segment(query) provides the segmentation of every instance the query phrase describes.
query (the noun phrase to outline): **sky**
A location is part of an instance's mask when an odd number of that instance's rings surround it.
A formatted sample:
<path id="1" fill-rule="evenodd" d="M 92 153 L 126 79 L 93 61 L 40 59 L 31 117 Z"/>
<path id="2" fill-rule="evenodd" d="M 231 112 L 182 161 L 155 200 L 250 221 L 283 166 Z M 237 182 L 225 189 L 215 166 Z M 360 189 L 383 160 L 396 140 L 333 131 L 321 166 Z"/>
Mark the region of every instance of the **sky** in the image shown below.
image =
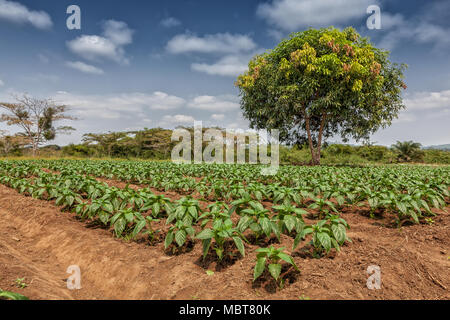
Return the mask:
<path id="1" fill-rule="evenodd" d="M 208 0 L 200 1 L 82 0 L 0 0 L 0 101 L 14 101 L 13 95 L 27 93 L 38 98 L 52 98 L 57 102 L 71 107 L 71 113 L 80 120 L 68 123 L 77 130 L 70 135 L 57 137 L 53 144 L 79 143 L 84 133 L 133 130 L 156 127 L 173 128 L 179 125 L 193 126 L 195 120 L 202 121 L 204 126 L 217 126 L 233 129 L 248 129 L 248 121 L 243 118 L 239 103 L 238 91 L 234 84 L 237 76 L 245 71 L 252 56 L 273 48 L 292 32 L 332 25 L 341 28 L 352 26 L 362 35 L 369 37 L 375 46 L 391 51 L 390 61 L 409 64 L 405 81 L 408 87 L 403 96 L 406 108 L 389 128 L 377 132 L 370 138 L 373 143 L 389 146 L 397 141 L 414 140 L 425 145 L 450 144 L 450 1 L 352 0 L 266 0 L 226 1 Z M 366 11 L 370 5 L 378 5 L 381 10 L 381 29 L 368 29 L 366 21 L 372 15 Z M 68 29 L 66 21 L 72 15 L 66 11 L 70 5 L 78 5 L 81 15 L 81 29 Z M 0 130 L 14 130 L 0 122 Z M 339 136 L 331 139 L 339 142 Z"/>

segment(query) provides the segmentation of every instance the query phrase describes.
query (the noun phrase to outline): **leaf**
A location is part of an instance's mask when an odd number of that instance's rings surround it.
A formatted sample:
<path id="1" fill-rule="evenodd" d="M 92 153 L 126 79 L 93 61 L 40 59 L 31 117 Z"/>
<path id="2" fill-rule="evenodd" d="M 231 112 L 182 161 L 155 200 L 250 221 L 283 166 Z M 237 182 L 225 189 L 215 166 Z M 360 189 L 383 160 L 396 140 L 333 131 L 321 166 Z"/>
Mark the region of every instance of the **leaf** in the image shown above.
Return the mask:
<path id="1" fill-rule="evenodd" d="M 100 212 L 98 216 L 99 216 L 100 221 L 104 224 L 107 225 L 109 221 L 109 214 L 107 212 L 101 211 L 103 212 Z"/>
<path id="2" fill-rule="evenodd" d="M 419 220 L 417 215 L 416 212 L 415 212 L 411 210 L 412 211 L 409 211 L 410 216 L 411 216 L 416 223 L 419 223 Z"/>
<path id="3" fill-rule="evenodd" d="M 257 223 L 251 223 L 249 227 L 250 227 L 250 228 L 253 232 L 258 233 L 261 231 L 261 226 Z M 243 232 L 242 230 L 241 232 Z"/>
<path id="4" fill-rule="evenodd" d="M 29 300 L 29 298 L 20 294 L 12 292 L 6 291 L 0 291 L 0 296 L 0 300 L 2 300 L 1 298 L 4 298 L 8 300 Z"/>
<path id="5" fill-rule="evenodd" d="M 337 241 L 339 244 L 343 244 L 345 242 L 346 236 L 346 229 L 344 225 L 340 224 L 333 224 L 331 227 L 334 237 Z"/>
<path id="6" fill-rule="evenodd" d="M 404 214 L 408 213 L 407 212 L 407 211 L 406 207 L 404 203 L 400 202 L 401 203 L 397 203 L 397 208 Z"/>
<path id="7" fill-rule="evenodd" d="M 195 220 L 197 220 L 198 216 L 197 209 L 195 206 L 190 206 L 189 208 L 188 206 L 188 211 L 190 214 L 194 219 Z"/>
<path id="8" fill-rule="evenodd" d="M 305 227 L 300 234 L 301 238 L 304 239 L 306 235 L 313 233 L 313 229 L 312 228 L 308 226 L 309 227 Z"/>
<path id="9" fill-rule="evenodd" d="M 114 211 L 113 207 L 111 203 L 107 203 L 103 204 L 103 208 L 105 211 L 109 211 L 107 212 L 113 213 Z"/>
<path id="10" fill-rule="evenodd" d="M 160 204 L 157 202 L 155 202 L 152 206 L 152 215 L 156 217 L 157 216 L 159 215 L 160 209 Z"/>
<path id="11" fill-rule="evenodd" d="M 175 235 L 175 240 L 179 247 L 183 246 L 184 242 L 185 244 L 187 234 L 186 233 L 184 230 L 179 230 Z"/>
<path id="12" fill-rule="evenodd" d="M 203 230 L 195 237 L 202 240 L 210 239 L 214 237 L 214 232 L 210 229 L 208 228 Z"/>
<path id="13" fill-rule="evenodd" d="M 298 271 L 300 271 L 296 265 L 293 259 L 290 255 L 286 254 L 287 253 L 280 252 L 278 255 L 281 259 L 290 264 Z"/>
<path id="14" fill-rule="evenodd" d="M 268 269 L 270 273 L 275 280 L 278 280 L 279 277 L 281 272 L 281 264 L 269 264 Z"/>
<path id="15" fill-rule="evenodd" d="M 261 227 L 268 238 L 269 237 L 270 237 L 271 232 L 271 228 L 269 219 L 267 218 L 262 218 L 261 220 L 260 218 L 260 223 Z"/>
<path id="16" fill-rule="evenodd" d="M 432 201 L 434 207 L 438 209 L 440 209 L 440 207 L 439 203 L 436 198 L 433 198 Z"/>
<path id="17" fill-rule="evenodd" d="M 207 239 L 205 239 L 202 241 L 203 249 L 203 260 L 205 259 L 208 253 L 211 243 L 211 238 Z"/>
<path id="18" fill-rule="evenodd" d="M 239 221 L 237 227 L 240 232 L 245 232 L 252 220 L 251 219 L 249 216 L 243 216 Z"/>
<path id="19" fill-rule="evenodd" d="M 121 215 L 121 213 L 118 213 L 116 214 L 112 217 L 110 221 L 112 223 L 110 224 L 114 224 Z"/>
<path id="20" fill-rule="evenodd" d="M 169 231 L 166 236 L 165 241 L 165 249 L 167 249 L 173 241 L 174 236 L 173 231 Z"/>
<path id="21" fill-rule="evenodd" d="M 261 257 L 257 259 L 257 262 L 254 269 L 254 281 L 262 274 L 265 268 L 266 258 L 267 257 Z"/>
<path id="22" fill-rule="evenodd" d="M 295 249 L 298 245 L 303 239 L 302 234 L 297 234 L 296 239 L 295 237 L 293 245 L 292 250 L 296 250 Z"/>
<path id="23" fill-rule="evenodd" d="M 331 238 L 331 242 L 333 247 L 339 252 L 340 252 L 340 248 L 339 244 L 335 239 Z"/>
<path id="24" fill-rule="evenodd" d="M 331 250 L 331 239 L 329 235 L 327 233 L 323 232 L 318 232 L 317 234 L 317 238 L 319 241 L 322 247 L 328 252 Z"/>
<path id="25" fill-rule="evenodd" d="M 122 234 L 125 228 L 126 224 L 126 222 L 124 218 L 119 218 L 114 224 L 114 229 L 117 237 L 120 237 Z"/>
<path id="26" fill-rule="evenodd" d="M 236 246 L 243 257 L 245 257 L 245 250 L 244 245 L 241 238 L 237 237 L 233 237 L 234 243 L 235 241 Z"/>
<path id="27" fill-rule="evenodd" d="M 136 225 L 133 231 L 132 236 L 134 238 L 136 237 L 141 230 L 145 227 L 146 223 L 146 221 L 144 220 L 140 220 Z"/>
<path id="28" fill-rule="evenodd" d="M 132 212 L 128 212 L 124 214 L 124 216 L 125 220 L 129 223 L 133 221 L 134 215 L 134 213 Z"/>
<path id="29" fill-rule="evenodd" d="M 296 223 L 296 219 L 293 216 L 289 215 L 287 216 L 285 216 L 284 220 L 286 228 L 287 228 L 290 233 L 294 227 Z"/>

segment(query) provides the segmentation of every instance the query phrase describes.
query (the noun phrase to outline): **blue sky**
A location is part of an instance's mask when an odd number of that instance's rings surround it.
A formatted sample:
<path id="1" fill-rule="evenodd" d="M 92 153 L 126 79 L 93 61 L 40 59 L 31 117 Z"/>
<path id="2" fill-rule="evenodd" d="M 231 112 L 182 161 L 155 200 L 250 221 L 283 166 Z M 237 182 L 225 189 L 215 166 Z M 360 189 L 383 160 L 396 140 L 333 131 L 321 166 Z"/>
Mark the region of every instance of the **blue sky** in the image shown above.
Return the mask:
<path id="1" fill-rule="evenodd" d="M 71 124 L 78 130 L 71 135 L 58 137 L 55 142 L 61 144 L 79 142 L 83 133 L 127 130 L 159 126 L 170 128 L 180 125 L 193 125 L 194 120 L 202 120 L 205 125 L 218 125 L 228 128 L 248 128 L 248 123 L 241 115 L 237 93 L 234 83 L 237 75 L 245 70 L 248 61 L 253 55 L 272 48 L 291 32 L 332 25 L 339 27 L 353 26 L 363 35 L 371 38 L 375 45 L 391 50 L 391 61 L 409 64 L 406 81 L 408 88 L 404 96 L 407 108 L 390 128 L 377 132 L 371 139 L 380 144 L 389 145 L 398 140 L 414 140 L 426 145 L 450 143 L 450 2 L 443 1 L 308 0 L 224 1 L 130 1 L 0 0 L 0 101 L 11 101 L 11 95 L 26 92 L 37 97 L 50 97 L 61 103 L 71 105 L 72 113 L 81 119 Z M 382 26 L 381 30 L 369 30 L 366 25 L 368 5 L 380 5 Z M 81 8 L 81 30 L 70 30 L 66 27 L 67 7 L 74 4 Z M 11 129 L 0 123 L 0 129 Z"/>

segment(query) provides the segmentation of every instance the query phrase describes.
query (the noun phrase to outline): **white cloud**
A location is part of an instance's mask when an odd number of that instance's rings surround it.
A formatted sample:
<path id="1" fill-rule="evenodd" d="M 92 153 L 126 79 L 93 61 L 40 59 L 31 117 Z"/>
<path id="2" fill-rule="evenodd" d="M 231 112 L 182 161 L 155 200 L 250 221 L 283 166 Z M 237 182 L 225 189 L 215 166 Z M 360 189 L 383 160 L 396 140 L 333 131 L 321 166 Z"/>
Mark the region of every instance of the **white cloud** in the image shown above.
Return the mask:
<path id="1" fill-rule="evenodd" d="M 211 119 L 218 121 L 220 121 L 224 119 L 225 117 L 225 115 L 223 114 L 213 114 L 212 116 L 211 114 Z"/>
<path id="2" fill-rule="evenodd" d="M 53 23 L 49 14 L 43 11 L 34 11 L 29 9 L 25 6 L 17 2 L 4 0 L 0 0 L 0 19 L 7 20 L 15 23 L 24 24 L 30 24 L 35 27 L 41 29 L 48 29 L 52 27 Z"/>
<path id="3" fill-rule="evenodd" d="M 157 91 L 153 93 L 153 94 L 149 96 L 145 96 L 135 97 L 137 99 L 141 99 L 147 101 L 147 105 L 154 110 L 169 110 L 176 109 L 184 105 L 186 102 L 184 99 L 176 96 L 170 95 L 166 93 Z"/>
<path id="4" fill-rule="evenodd" d="M 123 64 L 128 64 L 129 60 L 125 56 L 124 46 L 132 43 L 133 30 L 129 29 L 126 23 L 113 20 L 109 20 L 103 23 L 103 30 L 104 28 L 103 36 L 93 35 L 82 35 L 77 38 L 67 42 L 66 44 L 70 51 L 88 60 L 95 61 L 105 58 Z"/>
<path id="5" fill-rule="evenodd" d="M 400 111 L 398 118 L 393 120 L 392 123 L 394 124 L 403 123 L 407 123 L 416 121 L 416 116 L 406 111 L 402 111 L 401 113 Z"/>
<path id="6" fill-rule="evenodd" d="M 217 62 L 212 64 L 202 63 L 193 63 L 190 68 L 195 71 L 202 72 L 206 73 L 210 75 L 231 76 L 236 76 L 244 72 L 248 69 L 248 65 L 249 57 L 245 57 L 233 55 L 229 55 L 222 58 Z"/>
<path id="7" fill-rule="evenodd" d="M 65 64 L 69 67 L 82 72 L 90 74 L 94 74 L 99 75 L 104 74 L 104 71 L 101 69 L 91 65 L 79 61 L 73 62 L 69 61 Z"/>
<path id="8" fill-rule="evenodd" d="M 203 110 L 214 111 L 227 111 L 239 109 L 240 104 L 239 106 L 238 97 L 230 95 L 214 96 L 202 95 L 204 96 L 198 96 L 194 98 L 188 103 L 188 107 L 190 108 Z"/>
<path id="9" fill-rule="evenodd" d="M 450 90 L 444 90 L 446 91 L 434 92 L 419 92 L 415 93 L 410 97 L 405 98 L 404 102 L 408 110 L 420 110 L 443 109 L 450 110 Z"/>
<path id="10" fill-rule="evenodd" d="M 176 54 L 191 52 L 208 53 L 222 53 L 226 54 L 243 52 L 247 52 L 255 49 L 257 44 L 247 35 L 224 33 L 219 33 L 217 34 L 207 35 L 200 37 L 190 34 L 179 34 L 172 38 L 167 44 L 166 48 L 168 52 Z"/>
<path id="11" fill-rule="evenodd" d="M 345 23 L 350 20 L 360 18 L 362 21 L 366 15 L 366 9 L 370 4 L 374 4 L 374 0 L 305 0 L 301 1 L 295 0 L 274 0 L 269 3 L 260 4 L 257 9 L 257 15 L 265 19 L 271 24 L 284 30 L 291 31 L 301 28 L 313 26 L 327 26 Z"/>
<path id="12" fill-rule="evenodd" d="M 181 25 L 181 21 L 173 17 L 169 17 L 162 20 L 161 20 L 160 24 L 164 27 L 168 28 L 175 27 Z"/>
<path id="13" fill-rule="evenodd" d="M 192 123 L 193 126 L 195 119 L 195 118 L 191 116 L 178 114 L 176 115 L 167 115 L 162 118 L 164 124 L 187 124 Z"/>
<path id="14" fill-rule="evenodd" d="M 0 87 L 4 86 L 5 83 L 0 79 Z"/>
<path id="15" fill-rule="evenodd" d="M 379 43 L 380 47 L 391 50 L 407 41 L 422 44 L 431 44 L 434 46 L 430 49 L 448 50 L 447 46 L 450 45 L 450 39 L 448 35 L 450 31 L 446 24 L 442 24 L 442 19 L 440 19 L 444 13 L 448 12 L 450 5 L 443 2 L 431 3 L 425 10 L 414 16 L 406 18 L 401 14 L 392 14 L 388 12 L 382 12 L 381 21 L 382 29 L 387 31 Z M 439 25 L 440 22 L 443 26 Z"/>
<path id="16" fill-rule="evenodd" d="M 125 116 L 130 117 L 136 117 L 136 113 L 141 113 L 145 111 L 156 110 L 170 110 L 178 108 L 185 105 L 186 101 L 179 97 L 162 92 L 154 92 L 150 94 L 137 92 L 133 93 L 127 93 L 108 95 L 84 95 L 65 92 L 60 91 L 55 94 L 53 98 L 54 100 L 67 105 L 73 109 L 77 116 L 84 118 L 117 119 Z"/>
<path id="17" fill-rule="evenodd" d="M 96 61 L 100 58 L 106 58 L 118 62 L 122 61 L 126 63 L 124 56 L 124 52 L 122 48 L 118 47 L 110 40 L 106 38 L 100 36 L 94 35 L 83 35 L 75 39 L 67 42 L 68 48 L 74 53 L 88 60 Z"/>
<path id="18" fill-rule="evenodd" d="M 122 46 L 127 45 L 132 43 L 133 39 L 134 30 L 130 29 L 126 23 L 124 22 L 113 20 L 108 20 L 103 23 L 103 28 L 104 30 L 103 35 L 117 45 Z"/>
<path id="19" fill-rule="evenodd" d="M 387 12 L 383 12 L 381 16 L 381 28 L 384 29 L 388 29 L 396 27 L 405 25 L 406 21 L 402 14 L 391 14 Z"/>
<path id="20" fill-rule="evenodd" d="M 401 24 L 393 25 L 389 33 L 381 39 L 379 46 L 383 48 L 391 50 L 400 45 L 405 41 L 413 41 L 419 43 L 432 43 L 437 47 L 442 47 L 450 44 L 450 39 L 448 36 L 450 29 L 446 29 L 440 26 L 425 22 L 403 21 Z"/>

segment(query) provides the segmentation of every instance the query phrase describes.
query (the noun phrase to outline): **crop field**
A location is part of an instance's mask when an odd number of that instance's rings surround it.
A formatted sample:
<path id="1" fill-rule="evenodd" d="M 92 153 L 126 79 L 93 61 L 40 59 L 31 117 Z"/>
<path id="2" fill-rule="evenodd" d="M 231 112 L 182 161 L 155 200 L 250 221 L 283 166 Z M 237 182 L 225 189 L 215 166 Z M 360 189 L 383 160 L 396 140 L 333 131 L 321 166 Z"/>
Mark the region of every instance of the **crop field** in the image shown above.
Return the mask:
<path id="1" fill-rule="evenodd" d="M 0 288 L 20 290 L 13 283 L 21 285 L 20 292 L 33 299 L 93 299 L 97 298 L 166 299 L 449 299 L 450 277 L 449 197 L 450 166 L 403 166 L 331 167 L 281 166 L 276 175 L 261 175 L 261 165 L 195 164 L 177 164 L 168 162 L 88 160 L 5 160 L 0 162 L 0 272 Z M 66 289 L 67 268 L 72 265 L 80 266 L 82 289 L 70 291 Z M 382 284 L 380 289 L 368 288 L 369 266 L 379 266 Z"/>

